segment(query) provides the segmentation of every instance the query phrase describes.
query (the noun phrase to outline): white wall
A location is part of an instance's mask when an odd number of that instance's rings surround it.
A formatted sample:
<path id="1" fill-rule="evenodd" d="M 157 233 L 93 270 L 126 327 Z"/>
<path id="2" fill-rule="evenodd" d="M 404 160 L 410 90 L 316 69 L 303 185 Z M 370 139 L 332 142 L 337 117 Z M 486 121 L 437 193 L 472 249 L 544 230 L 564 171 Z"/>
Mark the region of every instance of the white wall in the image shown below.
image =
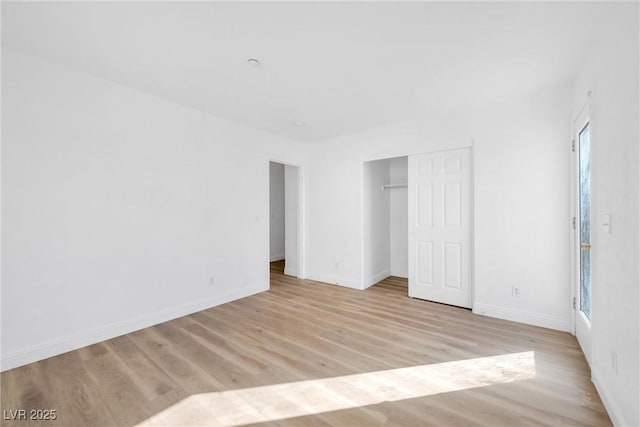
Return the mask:
<path id="1" fill-rule="evenodd" d="M 536 95 L 526 104 L 514 104 L 498 112 L 495 118 L 477 124 L 477 135 L 474 139 L 475 241 L 475 281 L 474 312 L 567 331 L 571 330 L 569 252 L 568 247 L 570 146 L 567 131 L 570 121 L 570 91 L 563 88 L 554 93 Z M 520 297 L 512 297 L 512 285 L 519 288 Z"/>
<path id="2" fill-rule="evenodd" d="M 2 48 L 2 274 L 2 370 L 7 369 L 267 289 L 269 285 L 268 266 L 268 159 L 276 157 L 304 163 L 304 146 L 152 97 L 115 84 Z"/>
<path id="3" fill-rule="evenodd" d="M 404 187 L 389 189 L 390 217 L 390 274 L 394 276 L 408 278 L 408 272 L 408 189 Z M 406 184 L 408 181 L 408 157 L 394 158 L 389 160 L 390 170 L 390 182 L 394 184 Z"/>
<path id="4" fill-rule="evenodd" d="M 284 165 L 285 198 L 285 274 L 297 277 L 300 273 L 299 246 L 299 235 L 298 231 L 300 216 L 300 174 L 299 167 L 288 165 Z"/>
<path id="5" fill-rule="evenodd" d="M 389 192 L 382 190 L 382 186 L 389 183 L 390 177 L 390 168 L 389 159 L 365 162 L 363 163 L 363 209 L 362 213 L 363 235 L 363 288 L 367 288 L 390 275 L 390 225 Z"/>
<path id="6" fill-rule="evenodd" d="M 270 180 L 269 178 L 270 192 L 270 260 L 275 261 L 285 259 L 285 169 L 283 164 L 270 162 L 269 166 Z"/>
<path id="7" fill-rule="evenodd" d="M 360 219 L 362 190 L 361 163 L 355 152 L 348 157 L 341 154 L 340 147 L 334 143 L 329 142 L 309 147 L 314 153 L 307 169 L 307 201 L 306 278 L 357 288 L 361 288 L 361 223 Z"/>
<path id="8" fill-rule="evenodd" d="M 587 63 L 575 86 L 574 116 L 588 99 L 586 92 L 591 91 L 592 194 L 592 351 L 591 358 L 592 378 L 614 423 L 620 426 L 640 426 L 640 370 L 639 263 L 639 203 L 640 179 L 638 164 L 640 132 L 639 85 L 639 47 L 638 3 L 616 4 L 609 8 L 611 15 L 603 16 Z M 611 234 L 605 232 L 601 225 L 605 213 L 611 214 Z M 611 361 L 614 351 L 617 355 L 617 373 Z"/>
<path id="9" fill-rule="evenodd" d="M 308 174 L 308 277 L 352 287 L 364 279 L 362 271 L 358 268 L 362 253 L 361 240 L 362 220 L 359 215 L 361 195 L 359 167 L 363 159 L 388 158 L 468 146 L 474 141 L 475 230 L 475 284 L 474 307 L 478 313 L 564 330 L 570 330 L 570 296 L 568 236 L 569 189 L 567 130 L 570 122 L 571 90 L 568 85 L 537 92 L 506 104 L 489 106 L 481 111 L 465 111 L 438 115 L 426 112 L 416 120 L 400 125 L 341 137 L 311 148 Z M 512 297 L 511 288 L 514 284 L 520 288 L 520 298 Z"/>

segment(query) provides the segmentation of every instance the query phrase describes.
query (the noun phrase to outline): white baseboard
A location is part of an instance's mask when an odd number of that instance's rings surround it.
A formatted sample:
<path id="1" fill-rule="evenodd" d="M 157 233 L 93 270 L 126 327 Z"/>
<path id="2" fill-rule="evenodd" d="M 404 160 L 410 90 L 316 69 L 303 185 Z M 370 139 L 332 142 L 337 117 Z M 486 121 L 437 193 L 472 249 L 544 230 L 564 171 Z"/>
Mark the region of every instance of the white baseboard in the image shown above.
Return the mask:
<path id="1" fill-rule="evenodd" d="M 279 261 L 286 259 L 284 254 L 281 255 L 271 255 L 270 258 L 270 262 Z"/>
<path id="2" fill-rule="evenodd" d="M 268 290 L 268 285 L 240 289 L 218 296 L 184 304 L 134 318 L 112 323 L 88 332 L 63 337 L 8 353 L 4 354 L 0 357 L 0 371 L 4 371 L 44 359 L 106 340 L 161 323 L 206 309 L 255 294 Z"/>
<path id="3" fill-rule="evenodd" d="M 312 280 L 320 282 L 342 286 L 355 289 L 362 290 L 362 287 L 360 281 L 351 279 L 334 276 L 330 276 L 321 274 L 311 273 L 307 272 L 305 279 Z"/>
<path id="4" fill-rule="evenodd" d="M 289 276 L 298 277 L 298 273 L 296 269 L 290 268 L 285 266 L 284 273 L 284 274 Z"/>
<path id="5" fill-rule="evenodd" d="M 543 327 L 568 332 L 570 331 L 570 324 L 569 320 L 543 314 L 510 308 L 491 305 L 479 302 L 473 303 L 473 313 L 481 315 L 503 319 L 531 325 Z"/>
<path id="6" fill-rule="evenodd" d="M 614 426 L 619 427 L 637 425 L 624 417 L 615 399 L 611 395 L 610 391 L 605 385 L 602 373 L 596 368 L 592 366 L 591 368 L 592 376 L 592 381 Z"/>
<path id="7" fill-rule="evenodd" d="M 390 270 L 385 270 L 381 271 L 372 276 L 371 276 L 364 280 L 363 285 L 363 289 L 367 289 L 368 288 L 391 275 Z"/>

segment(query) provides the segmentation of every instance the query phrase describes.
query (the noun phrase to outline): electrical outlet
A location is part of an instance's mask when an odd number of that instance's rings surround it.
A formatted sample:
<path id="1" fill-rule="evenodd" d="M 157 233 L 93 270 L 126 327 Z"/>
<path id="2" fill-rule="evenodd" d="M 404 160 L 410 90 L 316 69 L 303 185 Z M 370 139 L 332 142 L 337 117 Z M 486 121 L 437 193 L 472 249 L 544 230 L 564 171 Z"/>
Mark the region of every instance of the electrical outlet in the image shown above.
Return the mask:
<path id="1" fill-rule="evenodd" d="M 214 286 L 214 284 L 215 282 L 213 277 L 210 277 L 208 282 L 209 286 Z"/>
<path id="2" fill-rule="evenodd" d="M 339 262 L 336 261 L 335 264 L 335 269 L 338 270 L 340 269 Z"/>
<path id="3" fill-rule="evenodd" d="M 618 374 L 618 369 L 617 352 L 614 350 L 612 350 L 611 355 L 611 366 L 616 375 Z"/>
<path id="4" fill-rule="evenodd" d="M 520 291 L 518 287 L 514 286 L 512 286 L 512 296 L 515 297 L 520 297 Z"/>

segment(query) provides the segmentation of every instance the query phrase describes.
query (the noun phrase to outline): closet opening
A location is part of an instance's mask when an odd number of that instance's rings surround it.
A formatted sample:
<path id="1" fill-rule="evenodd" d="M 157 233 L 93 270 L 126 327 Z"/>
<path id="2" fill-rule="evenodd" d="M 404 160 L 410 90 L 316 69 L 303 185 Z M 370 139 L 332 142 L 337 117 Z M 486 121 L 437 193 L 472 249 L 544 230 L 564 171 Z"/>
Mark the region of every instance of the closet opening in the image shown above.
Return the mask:
<path id="1" fill-rule="evenodd" d="M 390 276 L 408 279 L 408 156 L 369 161 L 364 161 L 363 167 L 363 288 L 367 288 Z"/>

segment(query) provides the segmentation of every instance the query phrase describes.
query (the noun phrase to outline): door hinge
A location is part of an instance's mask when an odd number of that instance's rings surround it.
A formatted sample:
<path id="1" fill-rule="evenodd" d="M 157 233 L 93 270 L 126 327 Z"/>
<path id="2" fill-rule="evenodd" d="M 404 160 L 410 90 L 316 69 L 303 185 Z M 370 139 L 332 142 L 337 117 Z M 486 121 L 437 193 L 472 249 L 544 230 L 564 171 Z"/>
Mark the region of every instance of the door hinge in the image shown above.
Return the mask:
<path id="1" fill-rule="evenodd" d="M 574 138 L 571 143 L 571 148 L 572 152 L 575 152 L 576 151 L 575 140 Z"/>
<path id="2" fill-rule="evenodd" d="M 575 215 L 572 219 L 572 227 L 575 231 L 576 227 L 576 219 Z"/>
<path id="3" fill-rule="evenodd" d="M 572 307 L 575 311 L 576 307 L 576 297 L 573 297 L 572 303 Z"/>

